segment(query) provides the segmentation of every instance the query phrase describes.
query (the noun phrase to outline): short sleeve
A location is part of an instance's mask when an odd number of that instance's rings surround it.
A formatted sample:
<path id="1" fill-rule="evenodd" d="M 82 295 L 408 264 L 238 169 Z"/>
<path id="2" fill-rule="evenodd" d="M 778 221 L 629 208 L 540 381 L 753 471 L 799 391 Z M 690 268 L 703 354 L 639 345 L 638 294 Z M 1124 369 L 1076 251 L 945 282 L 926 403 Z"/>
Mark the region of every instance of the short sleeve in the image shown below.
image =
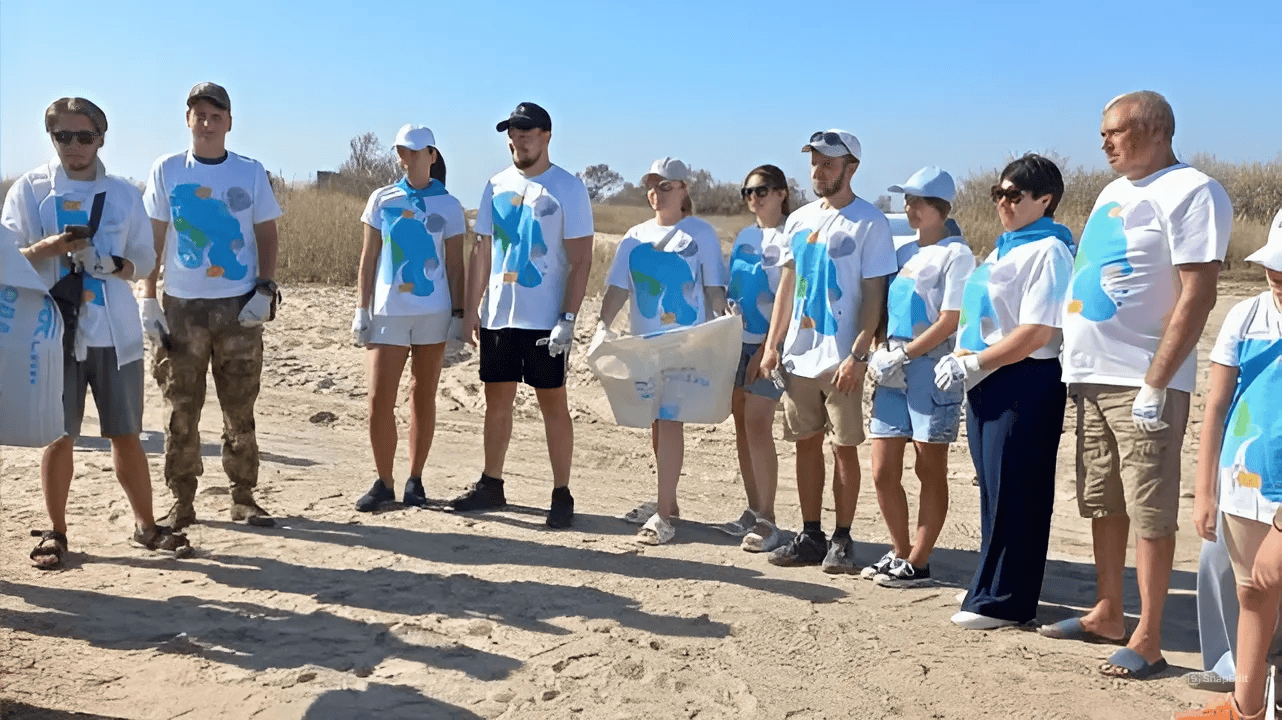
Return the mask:
<path id="1" fill-rule="evenodd" d="M 446 216 L 446 225 L 444 233 L 444 238 L 450 238 L 465 234 L 466 230 L 466 221 L 464 211 L 460 202 L 455 198 L 450 198 L 452 199 L 450 212 Z"/>
<path id="2" fill-rule="evenodd" d="M 361 222 L 381 232 L 382 227 L 381 217 L 378 211 L 379 200 L 383 190 L 379 189 L 372 192 L 360 217 Z"/>
<path id="3" fill-rule="evenodd" d="M 728 275 L 726 262 L 721 253 L 721 247 L 720 240 L 712 229 L 708 228 L 700 234 L 699 240 L 701 249 L 701 267 L 704 287 L 726 287 L 728 283 Z"/>
<path id="4" fill-rule="evenodd" d="M 144 207 L 150 219 L 167 223 L 172 221 L 169 202 L 168 192 L 165 186 L 164 175 L 164 158 L 160 158 L 153 166 L 143 195 Z"/>
<path id="5" fill-rule="evenodd" d="M 1058 328 L 1063 327 L 1063 316 L 1069 293 L 1073 260 L 1065 244 L 1056 239 L 1046 243 L 1046 249 L 1031 255 L 1029 259 L 1031 266 L 1026 268 L 1027 278 L 1018 315 L 1018 325 L 1040 325 Z"/>
<path id="6" fill-rule="evenodd" d="M 607 287 L 613 286 L 627 290 L 631 289 L 628 256 L 638 243 L 637 239 L 631 236 L 625 236 L 618 245 L 606 279 Z"/>
<path id="7" fill-rule="evenodd" d="M 868 232 L 866 233 L 861 251 L 861 272 L 864 279 L 894 275 L 899 271 L 897 255 L 888 221 L 883 217 L 872 222 Z"/>
<path id="8" fill-rule="evenodd" d="M 594 225 L 590 199 L 585 186 L 579 179 L 571 175 L 567 184 L 567 190 L 564 198 L 557 198 L 562 207 L 564 220 L 563 229 L 563 238 L 568 239 L 590 237 L 594 235 Z"/>
<path id="9" fill-rule="evenodd" d="M 155 269 L 156 257 L 154 239 L 150 223 L 144 208 L 141 196 L 133 184 L 123 183 L 123 194 L 130 200 L 127 223 L 128 227 L 126 239 L 126 256 L 134 265 L 134 274 L 135 278 L 148 276 Z"/>
<path id="10" fill-rule="evenodd" d="M 0 224 L 14 233 L 20 248 L 29 246 L 40 240 L 41 230 L 38 222 L 33 222 L 33 213 L 28 200 L 31 194 L 31 187 L 27 177 L 22 177 L 12 185 L 4 201 L 3 210 L 0 214 Z"/>
<path id="11" fill-rule="evenodd" d="M 477 216 L 474 226 L 474 231 L 477 235 L 486 236 L 491 236 L 493 232 L 493 198 L 494 190 L 493 181 L 487 183 L 481 197 L 478 207 Z"/>
<path id="12" fill-rule="evenodd" d="M 964 243 L 959 243 L 956 250 L 952 253 L 943 273 L 943 291 L 940 308 L 941 311 L 956 311 L 961 309 L 966 282 L 976 266 L 975 258 L 971 250 Z"/>
<path id="13" fill-rule="evenodd" d="M 1241 302 L 1236 305 L 1227 313 L 1209 357 L 1210 362 L 1229 367 L 1239 367 L 1239 345 L 1246 333 L 1246 322 L 1252 306 L 1260 301 L 1258 297 Z"/>
<path id="14" fill-rule="evenodd" d="M 283 214 L 275 196 L 267 173 L 260 163 L 255 163 L 255 171 L 257 176 L 255 184 L 256 197 L 254 198 L 252 223 L 256 225 L 277 219 Z"/>
<path id="15" fill-rule="evenodd" d="M 1169 217 L 1169 241 L 1172 261 L 1175 265 L 1222 261 L 1225 257 L 1232 228 L 1233 213 L 1230 199 L 1220 184 L 1212 179 L 1195 190 L 1176 207 Z"/>

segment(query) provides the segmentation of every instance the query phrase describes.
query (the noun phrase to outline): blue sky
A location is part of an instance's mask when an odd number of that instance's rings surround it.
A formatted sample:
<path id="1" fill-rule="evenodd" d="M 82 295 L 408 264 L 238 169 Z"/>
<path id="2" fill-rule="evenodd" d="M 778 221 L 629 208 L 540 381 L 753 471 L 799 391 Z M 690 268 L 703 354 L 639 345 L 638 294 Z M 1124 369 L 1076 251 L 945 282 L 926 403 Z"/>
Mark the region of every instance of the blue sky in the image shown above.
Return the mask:
<path id="1" fill-rule="evenodd" d="M 808 187 L 806 157 L 798 151 L 813 130 L 839 126 L 862 141 L 865 159 L 854 181 L 856 192 L 871 199 L 924 165 L 936 164 L 961 176 L 1028 150 L 1051 150 L 1079 165 L 1103 167 L 1098 141 L 1099 112 L 1110 97 L 1134 89 L 1154 89 L 1168 96 L 1177 113 L 1177 152 L 1209 152 L 1228 160 L 1273 160 L 1282 148 L 1282 2 L 1229 0 L 1209 5 L 1188 0 L 1042 3 L 1019 1 L 882 3 L 694 2 L 437 3 L 224 1 L 198 4 L 109 0 L 53 6 L 37 0 L 5 0 L 0 5 L 0 177 L 22 173 L 53 155 L 42 125 L 43 108 L 60 95 L 84 95 L 104 107 L 111 124 L 103 156 L 112 172 L 142 180 L 157 156 L 185 148 L 190 140 L 183 118 L 185 94 L 193 83 L 212 79 L 230 90 L 234 122 L 228 145 L 290 179 L 304 180 L 345 160 L 351 137 L 372 130 L 387 145 L 400 125 L 411 121 L 432 126 L 450 169 L 448 187 L 469 207 L 475 206 L 486 179 L 509 162 L 503 137 L 492 129 L 521 100 L 540 102 L 553 116 L 552 160 L 572 172 L 602 161 L 635 183 L 653 158 L 671 154 L 735 183 L 755 164 L 774 162 Z"/>

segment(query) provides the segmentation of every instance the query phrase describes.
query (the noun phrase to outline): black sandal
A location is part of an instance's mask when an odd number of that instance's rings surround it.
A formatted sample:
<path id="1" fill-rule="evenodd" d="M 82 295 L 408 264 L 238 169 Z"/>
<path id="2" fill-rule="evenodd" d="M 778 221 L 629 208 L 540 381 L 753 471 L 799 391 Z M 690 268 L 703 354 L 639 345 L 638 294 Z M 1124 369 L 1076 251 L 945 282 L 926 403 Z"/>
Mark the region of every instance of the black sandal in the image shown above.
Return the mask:
<path id="1" fill-rule="evenodd" d="M 131 540 L 135 543 L 149 550 L 172 553 L 176 558 L 190 551 L 190 543 L 184 533 L 173 531 L 170 527 L 162 525 L 155 525 L 146 529 L 136 528 Z"/>
<path id="2" fill-rule="evenodd" d="M 68 551 L 68 542 L 65 534 L 54 530 L 41 531 L 37 530 L 30 530 L 31 536 L 42 538 L 30 554 L 30 558 L 33 562 L 34 567 L 44 570 L 54 570 L 62 568 L 64 559 Z"/>

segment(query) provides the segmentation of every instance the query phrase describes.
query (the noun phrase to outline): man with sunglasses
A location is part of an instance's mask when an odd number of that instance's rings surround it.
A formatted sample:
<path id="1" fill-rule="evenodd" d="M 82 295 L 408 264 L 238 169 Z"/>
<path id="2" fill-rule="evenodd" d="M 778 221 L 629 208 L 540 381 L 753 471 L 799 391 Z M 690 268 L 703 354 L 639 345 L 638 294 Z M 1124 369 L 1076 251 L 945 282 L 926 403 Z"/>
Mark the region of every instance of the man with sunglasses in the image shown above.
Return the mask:
<path id="1" fill-rule="evenodd" d="M 791 543 L 774 551 L 768 561 L 781 566 L 820 565 L 829 573 L 858 573 L 850 530 L 857 502 L 860 479 L 857 447 L 865 438 L 862 410 L 862 383 L 875 333 L 884 309 L 886 277 L 899 271 L 888 219 L 870 203 L 855 196 L 850 183 L 860 164 L 861 146 L 852 134 L 836 129 L 813 134 L 801 151 L 810 153 L 813 190 L 819 199 L 791 213 L 785 224 L 781 276 L 760 366 L 764 374 L 783 366 L 787 381 L 784 422 L 785 439 L 796 442 L 797 483 L 804 528 Z M 820 526 L 825 469 L 822 449 L 826 429 L 832 435 L 835 464 L 833 492 L 836 510 L 836 527 L 830 544 Z"/>
<path id="2" fill-rule="evenodd" d="M 223 87 L 208 82 L 195 85 L 188 94 L 186 120 L 192 135 L 191 149 L 157 159 L 143 197 L 153 230 L 156 253 L 164 267 L 164 295 L 157 298 L 158 267 L 148 278 L 143 291 L 143 327 L 157 345 L 152 372 L 166 402 L 165 480 L 175 499 L 166 520 L 179 529 L 196 521 L 194 502 L 198 478 L 203 472 L 198 424 L 206 393 L 206 375 L 211 366 L 224 422 L 222 464 L 231 486 L 231 519 L 268 527 L 275 523 L 254 500 L 260 461 L 253 412 L 260 385 L 263 355 L 262 324 L 273 318 L 278 291 L 273 278 L 276 270 L 278 205 L 262 163 L 226 150 L 225 139 L 232 126 L 229 96 Z"/>
<path id="3" fill-rule="evenodd" d="M 506 506 L 503 471 L 513 423 L 512 412 L 519 382 L 533 387 L 544 421 L 554 487 L 546 525 L 556 529 L 572 525 L 574 501 L 568 488 L 573 450 L 573 428 L 564 387 L 576 316 L 584 297 L 592 259 L 593 219 L 588 193 L 582 181 L 548 160 L 552 124 L 547 111 L 533 102 L 522 102 L 495 129 L 506 134 L 513 165 L 491 178 L 483 191 L 474 228 L 477 235 L 469 264 L 463 327 L 464 340 L 480 348 L 480 380 L 485 384 L 484 469 L 475 485 L 449 504 L 454 511 L 476 511 Z"/>
<path id="4" fill-rule="evenodd" d="M 42 464 L 42 485 L 52 530 L 36 533 L 42 539 L 30 556 L 39 569 L 59 568 L 67 549 L 66 505 L 74 469 L 73 446 L 81 428 L 88 390 L 92 388 L 101 435 L 110 439 L 116 475 L 133 509 L 136 529 L 132 540 L 152 550 L 175 551 L 188 545 L 186 538 L 154 523 L 148 462 L 140 440 L 143 402 L 143 334 L 129 281 L 150 272 L 156 260 L 141 196 L 129 181 L 107 174 L 98 154 L 105 141 L 107 118 L 98 106 L 83 98 L 59 98 L 45 112 L 45 126 L 53 141 L 56 158 L 20 177 L 8 192 L 0 222 L 17 235 L 22 252 L 48 285 L 75 288 L 67 292 L 78 299 L 64 342 L 63 406 L 66 434 L 46 448 Z"/>
<path id="5" fill-rule="evenodd" d="M 1101 192 L 1081 237 L 1064 324 L 1063 377 L 1078 411 L 1078 503 L 1081 516 L 1091 519 L 1097 578 L 1097 603 L 1086 615 L 1042 629 L 1052 637 L 1126 639 L 1122 581 L 1129 535 L 1134 529 L 1141 604 L 1139 626 L 1101 671 L 1110 676 L 1146 678 L 1165 666 L 1161 650 L 1161 623 L 1173 560 L 1180 490 L 1180 457 L 1196 375 L 1196 346 L 1217 297 L 1218 273 L 1229 242 L 1232 219 L 1231 201 L 1219 183 L 1177 159 L 1171 148 L 1175 122 L 1170 105 L 1159 93 L 1143 91 L 1120 96 L 1105 106 L 1101 127 L 1102 147 L 1112 168 L 1121 175 Z"/>

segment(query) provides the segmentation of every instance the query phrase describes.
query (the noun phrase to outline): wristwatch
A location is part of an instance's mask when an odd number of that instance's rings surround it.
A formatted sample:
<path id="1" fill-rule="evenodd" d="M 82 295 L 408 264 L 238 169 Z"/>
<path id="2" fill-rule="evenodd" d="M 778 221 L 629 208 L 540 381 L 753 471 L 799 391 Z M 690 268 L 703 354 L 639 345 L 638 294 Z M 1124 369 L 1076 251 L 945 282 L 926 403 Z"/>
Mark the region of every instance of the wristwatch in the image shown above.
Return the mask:
<path id="1" fill-rule="evenodd" d="M 562 321 L 574 322 L 576 318 L 576 314 L 571 312 L 566 312 L 561 314 L 559 319 Z"/>
<path id="2" fill-rule="evenodd" d="M 869 362 L 870 354 L 867 350 L 862 356 L 858 355 L 855 355 L 852 350 L 851 356 L 855 362 L 866 364 Z"/>
<path id="3" fill-rule="evenodd" d="M 273 280 L 260 280 L 255 285 L 255 289 L 256 291 L 267 295 L 273 297 L 278 293 L 278 284 Z"/>
<path id="4" fill-rule="evenodd" d="M 464 310 L 461 308 L 454 308 L 451 314 L 453 318 L 463 319 L 464 315 Z"/>

